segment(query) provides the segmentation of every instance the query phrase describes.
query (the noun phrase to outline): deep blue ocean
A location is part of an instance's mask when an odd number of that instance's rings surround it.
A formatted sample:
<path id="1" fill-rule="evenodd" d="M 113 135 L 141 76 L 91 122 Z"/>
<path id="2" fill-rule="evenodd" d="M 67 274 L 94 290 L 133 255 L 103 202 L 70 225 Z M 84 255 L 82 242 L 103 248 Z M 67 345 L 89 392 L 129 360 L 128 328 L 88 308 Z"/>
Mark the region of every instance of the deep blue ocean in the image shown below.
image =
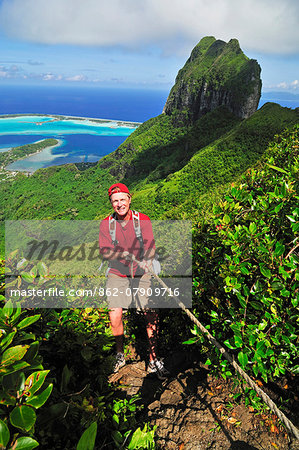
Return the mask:
<path id="1" fill-rule="evenodd" d="M 142 122 L 161 113 L 169 91 L 138 89 L 123 89 L 101 88 L 85 86 L 24 86 L 0 85 L 0 114 L 29 113 L 52 114 L 78 116 L 129 121 Z"/>
<path id="2" fill-rule="evenodd" d="M 1 84 L 0 89 L 0 115 L 7 114 L 52 114 L 116 120 L 123 121 L 143 122 L 161 113 L 170 90 L 157 90 L 139 89 L 101 88 L 85 86 L 15 86 Z M 66 134 L 60 133 L 58 137 L 63 141 L 61 146 L 52 149 L 52 158 L 35 163 L 35 168 L 80 161 L 96 161 L 105 155 L 113 151 L 126 139 L 127 135 L 101 136 L 88 133 L 84 134 L 81 130 L 80 134 Z M 37 141 L 51 135 L 43 135 L 41 130 L 41 134 L 10 134 L 0 135 L 0 151 L 16 146 Z M 279 98 L 279 94 L 274 96 L 269 93 L 262 96 L 259 107 L 268 101 L 274 101 L 288 107 L 293 108 L 298 107 L 298 101 L 292 98 L 288 99 Z M 16 170 L 22 170 L 22 165 Z M 56 133 L 52 137 L 57 138 Z"/>
<path id="3" fill-rule="evenodd" d="M 0 85 L 0 115 L 7 114 L 28 114 L 33 113 L 62 115 L 139 122 L 143 122 L 161 113 L 169 91 L 130 89 L 107 89 L 84 86 L 24 86 Z M 79 161 L 96 161 L 103 156 L 112 152 L 125 140 L 127 136 L 101 136 L 89 134 L 60 134 L 59 138 L 63 138 L 63 145 L 52 150 L 53 155 L 57 154 L 57 158 L 47 162 L 41 163 L 34 168 Z M 0 135 L 0 149 L 4 150 L 12 147 L 29 143 L 45 138 L 42 134 L 33 136 L 28 134 L 12 135 Z M 63 157 L 58 156 L 62 153 Z"/>

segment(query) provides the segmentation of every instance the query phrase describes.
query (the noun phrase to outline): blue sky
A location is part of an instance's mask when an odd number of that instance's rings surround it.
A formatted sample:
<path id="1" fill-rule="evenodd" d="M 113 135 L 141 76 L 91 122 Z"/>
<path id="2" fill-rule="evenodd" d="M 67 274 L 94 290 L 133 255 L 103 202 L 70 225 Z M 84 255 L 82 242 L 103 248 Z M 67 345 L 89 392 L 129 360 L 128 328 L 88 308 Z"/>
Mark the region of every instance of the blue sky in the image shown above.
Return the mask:
<path id="1" fill-rule="evenodd" d="M 245 55 L 258 60 L 262 68 L 263 91 L 285 91 L 299 94 L 299 2 L 295 0 L 113 0 L 93 0 L 0 0 L 0 83 L 28 83 L 91 84 L 100 86 L 143 87 L 169 90 L 178 71 L 184 64 L 192 49 L 203 36 L 210 35 L 227 41 L 231 38 L 237 38 Z"/>

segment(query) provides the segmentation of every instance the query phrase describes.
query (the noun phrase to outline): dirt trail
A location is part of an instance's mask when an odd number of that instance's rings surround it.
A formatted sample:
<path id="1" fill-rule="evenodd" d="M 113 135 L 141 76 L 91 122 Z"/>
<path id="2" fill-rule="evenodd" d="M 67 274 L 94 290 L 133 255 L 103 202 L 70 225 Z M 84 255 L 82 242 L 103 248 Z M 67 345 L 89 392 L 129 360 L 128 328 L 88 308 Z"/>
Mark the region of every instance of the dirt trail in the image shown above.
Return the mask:
<path id="1" fill-rule="evenodd" d="M 180 354 L 168 358 L 165 362 L 172 375 L 168 380 L 162 381 L 147 375 L 144 362 L 139 360 L 132 360 L 117 373 L 111 376 L 110 381 L 118 384 L 128 398 L 139 393 L 145 406 L 143 413 L 144 420 L 148 420 L 153 425 L 157 425 L 158 443 L 161 449 L 172 450 L 205 450 L 209 449 L 262 450 L 286 449 L 299 450 L 299 442 L 291 438 L 277 421 L 276 416 L 269 414 L 255 414 L 252 408 L 244 405 L 235 405 L 230 394 L 234 391 L 233 383 L 224 381 L 221 376 L 217 379 L 210 375 L 208 368 L 196 362 L 196 356 Z"/>

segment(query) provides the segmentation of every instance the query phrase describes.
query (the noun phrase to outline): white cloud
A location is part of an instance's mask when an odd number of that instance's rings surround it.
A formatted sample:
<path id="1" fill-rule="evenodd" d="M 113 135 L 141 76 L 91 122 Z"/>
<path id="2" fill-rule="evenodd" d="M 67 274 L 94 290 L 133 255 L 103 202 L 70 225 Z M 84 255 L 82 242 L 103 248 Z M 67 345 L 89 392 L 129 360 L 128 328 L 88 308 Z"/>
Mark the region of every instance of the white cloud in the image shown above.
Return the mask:
<path id="1" fill-rule="evenodd" d="M 0 78 L 9 78 L 9 76 L 7 72 L 3 70 L 2 71 L 0 67 Z"/>
<path id="2" fill-rule="evenodd" d="M 83 75 L 73 75 L 75 76 L 67 77 L 65 79 L 66 81 L 77 82 L 83 81 L 87 81 L 87 77 L 86 77 Z"/>
<path id="3" fill-rule="evenodd" d="M 9 66 L 0 65 L 0 79 L 23 79 L 40 80 L 48 82 L 57 81 L 77 82 L 86 81 L 97 82 L 101 80 L 89 80 L 89 78 L 82 74 L 72 75 L 74 76 L 68 76 L 60 74 L 56 74 L 51 72 L 39 73 L 25 72 L 23 68 L 14 64 Z"/>
<path id="4" fill-rule="evenodd" d="M 0 68 L 0 78 L 18 78 L 22 77 L 23 78 L 22 72 L 22 68 L 21 67 L 14 64 L 14 65 L 9 66 L 9 67 L 1 65 Z"/>
<path id="5" fill-rule="evenodd" d="M 63 81 L 72 82 L 89 81 L 87 77 L 83 75 L 80 74 L 71 76 L 64 76 L 60 74 L 46 73 L 44 74 L 30 74 L 29 73 L 28 78 L 42 79 L 44 81 Z"/>
<path id="6" fill-rule="evenodd" d="M 289 83 L 288 83 L 284 81 L 277 84 L 273 84 L 266 86 L 265 85 L 266 89 L 275 89 L 291 91 L 299 90 L 299 80 L 295 80 Z"/>
<path id="7" fill-rule="evenodd" d="M 243 49 L 263 52 L 291 54 L 298 52 L 299 30 L 299 3 L 295 0 L 184 0 L 111 0 L 107 2 L 96 0 L 21 0 L 3 0 L 0 10 L 0 23 L 8 35 L 35 42 L 50 44 L 64 44 L 106 46 L 122 46 L 136 50 L 144 44 L 159 45 L 165 53 L 185 53 L 205 35 L 213 35 L 220 39 L 228 40 L 233 37 L 238 38 Z"/>
<path id="8" fill-rule="evenodd" d="M 56 79 L 56 76 L 53 74 L 47 73 L 49 74 L 44 74 L 42 77 L 43 80 L 46 81 L 52 81 Z"/>
<path id="9" fill-rule="evenodd" d="M 280 89 L 287 89 L 288 86 L 286 82 L 282 82 L 278 84 L 274 87 L 276 87 Z"/>

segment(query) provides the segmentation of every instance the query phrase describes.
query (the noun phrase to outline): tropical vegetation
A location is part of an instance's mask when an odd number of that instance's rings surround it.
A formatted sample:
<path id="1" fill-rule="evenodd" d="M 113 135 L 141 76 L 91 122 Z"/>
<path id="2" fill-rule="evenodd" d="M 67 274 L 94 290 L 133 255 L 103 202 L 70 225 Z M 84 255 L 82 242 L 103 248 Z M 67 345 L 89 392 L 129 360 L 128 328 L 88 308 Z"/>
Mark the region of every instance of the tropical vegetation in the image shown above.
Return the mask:
<path id="1" fill-rule="evenodd" d="M 210 330 L 217 339 L 226 345 L 244 369 L 253 377 L 265 384 L 273 383 L 279 387 L 283 378 L 285 385 L 294 386 L 294 378 L 298 373 L 298 233 L 299 221 L 298 198 L 298 126 L 276 137 L 261 159 L 245 172 L 238 182 L 232 184 L 219 203 L 215 205 L 208 221 L 201 219 L 194 223 L 193 257 L 194 273 L 193 312 Z M 47 448 L 93 448 L 94 443 L 100 448 L 154 448 L 154 429 L 138 422 L 138 411 L 142 406 L 135 397 L 129 399 L 123 398 L 119 390 L 108 384 L 108 375 L 111 371 L 113 342 L 105 310 L 87 309 L 41 310 L 22 310 L 9 302 L 1 310 L 1 375 L 2 387 L 0 412 L 1 446 L 9 448 L 33 448 L 39 444 Z M 175 345 L 186 349 L 186 343 L 196 345 L 205 363 L 221 373 L 224 378 L 236 376 L 215 348 L 209 348 L 199 330 L 188 322 L 181 311 L 162 311 L 161 347 L 165 351 Z M 285 388 L 279 405 L 290 410 L 294 401 L 293 390 Z M 253 391 L 246 389 L 247 401 L 256 408 L 260 407 L 260 400 Z M 41 268 L 30 267 L 33 285 L 39 282 L 37 275 L 45 275 Z M 128 325 L 138 338 L 138 329 L 130 319 Z M 21 281 L 27 287 L 29 279 Z"/>
<path id="2" fill-rule="evenodd" d="M 193 226 L 193 312 L 218 340 L 225 345 L 246 372 L 267 388 L 271 385 L 279 392 L 277 403 L 291 415 L 294 402 L 295 377 L 298 373 L 298 169 L 298 137 L 299 109 L 292 110 L 269 102 L 245 120 L 221 106 L 198 117 L 191 117 L 187 111 L 175 107 L 139 126 L 114 153 L 103 158 L 93 166 L 70 164 L 38 170 L 29 177 L 21 173 L 0 181 L 1 233 L 4 237 L 4 221 L 27 219 L 100 220 L 111 211 L 106 189 L 114 182 L 125 181 L 133 195 L 133 207 L 155 219 L 190 219 Z M 47 448 L 64 449 L 155 449 L 155 428 L 150 426 L 142 412 L 143 405 L 139 397 L 126 397 L 123 390 L 108 381 L 113 365 L 114 344 L 109 325 L 107 308 L 86 308 L 84 293 L 73 308 L 21 308 L 20 298 L 4 302 L 4 261 L 2 261 L 2 289 L 0 319 L 1 394 L 0 399 L 0 448 L 17 449 Z M 190 60 L 178 75 L 178 81 L 188 78 L 191 59 L 201 59 L 201 67 L 211 85 L 236 91 L 234 97 L 251 95 L 254 86 L 243 83 L 255 63 L 247 59 L 234 39 L 226 46 L 213 38 L 206 38 L 194 50 Z M 243 385 L 216 349 L 210 347 L 198 330 L 179 309 L 160 310 L 160 352 L 166 354 L 177 348 L 185 352 L 196 347 L 198 358 L 214 373 Z M 49 277 L 49 267 L 43 262 L 29 261 L 18 250 L 5 256 L 6 272 L 17 267 L 12 277 L 6 278 L 7 286 L 23 289 L 54 283 Z M 131 345 L 144 357 L 144 339 L 137 315 L 129 314 L 126 323 Z M 3 164 L 38 149 L 28 146 L 0 154 Z M 244 387 L 245 401 L 258 411 L 262 402 L 253 391 Z M 191 81 L 203 84 L 202 72 L 193 65 Z M 216 57 L 221 69 L 212 73 L 210 69 Z M 231 66 L 239 74 L 232 87 Z M 169 98 L 177 95 L 177 83 Z M 205 45 L 212 48 L 212 53 L 205 52 Z M 35 145 L 50 145 L 48 140 Z M 0 253 L 4 256 L 4 239 Z"/>

